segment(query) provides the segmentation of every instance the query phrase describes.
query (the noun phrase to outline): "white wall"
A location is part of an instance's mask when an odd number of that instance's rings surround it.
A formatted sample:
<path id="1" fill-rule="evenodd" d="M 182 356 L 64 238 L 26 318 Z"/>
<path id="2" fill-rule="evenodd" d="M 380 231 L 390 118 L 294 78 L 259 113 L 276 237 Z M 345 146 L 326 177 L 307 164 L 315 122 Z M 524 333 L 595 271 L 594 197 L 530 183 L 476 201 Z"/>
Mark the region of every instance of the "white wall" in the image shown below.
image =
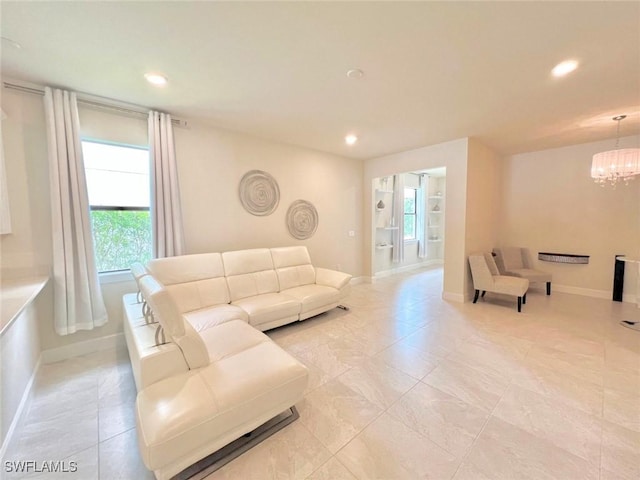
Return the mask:
<path id="1" fill-rule="evenodd" d="M 552 272 L 554 286 L 568 286 L 570 291 L 611 298 L 615 254 L 624 254 L 640 258 L 640 178 L 636 178 L 628 186 L 620 185 L 615 188 L 598 186 L 590 177 L 591 160 L 594 153 L 612 149 L 614 140 L 598 142 L 515 155 L 505 160 L 501 192 L 502 204 L 500 246 L 526 246 L 530 249 L 538 268 Z M 590 255 L 589 265 L 574 265 L 538 262 L 536 253 L 540 251 Z M 636 268 L 626 268 L 624 293 L 631 297 L 635 293 Z M 620 138 L 620 147 L 638 147 L 640 142 L 638 137 Z"/>
<path id="2" fill-rule="evenodd" d="M 194 253 L 292 245 L 308 245 L 313 264 L 328 268 L 339 269 L 355 276 L 362 276 L 362 161 L 350 159 L 216 129 L 205 124 L 193 121 L 189 129 L 174 129 L 179 163 L 179 177 L 185 228 L 185 239 L 188 251 Z M 241 177 L 251 169 L 265 170 L 278 181 L 281 197 L 277 210 L 269 216 L 254 216 L 245 211 L 239 200 L 238 187 Z M 288 206 L 297 199 L 307 200 L 316 207 L 319 217 L 318 229 L 312 238 L 304 241 L 294 239 L 288 232 L 285 221 Z M 355 232 L 354 238 L 347 235 L 350 230 Z"/>
<path id="3" fill-rule="evenodd" d="M 501 200 L 500 183 L 502 168 L 502 160 L 499 155 L 473 138 L 469 138 L 469 144 L 467 170 L 466 224 L 465 239 L 465 256 L 475 253 L 484 252 L 491 252 L 499 243 L 499 225 L 502 201 Z M 465 277 L 465 285 L 466 299 L 470 299 L 473 292 L 472 281 L 468 261 L 465 265 L 468 273 Z"/>
<path id="4" fill-rule="evenodd" d="M 49 207 L 48 170 L 46 162 L 47 148 L 45 134 L 44 112 L 42 98 L 38 96 L 20 94 L 6 89 L 2 89 L 2 108 L 8 117 L 2 122 L 7 183 L 12 221 L 12 233 L 0 236 L 0 258 L 2 271 L 11 274 L 16 271 L 20 273 L 37 270 L 47 272 L 51 264 L 51 225 Z"/>
<path id="5" fill-rule="evenodd" d="M 46 156 L 46 142 L 41 141 L 44 130 L 44 117 L 41 99 L 21 95 L 2 91 L 2 109 L 8 117 L 2 121 L 2 130 L 7 186 L 12 224 L 11 234 L 0 235 L 0 278 L 22 277 L 48 272 L 51 261 L 51 253 L 49 237 L 50 223 L 48 209 L 48 190 L 39 191 L 48 181 L 48 170 L 41 168 L 41 158 Z M 38 331 L 39 324 L 43 321 L 52 321 L 51 292 L 49 287 L 39 294 L 22 312 L 0 337 L 0 444 L 4 445 L 9 429 L 36 369 L 42 348 Z"/>
<path id="6" fill-rule="evenodd" d="M 0 335 L 0 445 L 6 447 L 5 442 L 11 425 L 18 411 L 24 396 L 28 394 L 28 389 L 30 382 L 35 374 L 41 351 L 38 332 L 38 323 L 44 318 L 51 318 L 50 309 L 52 290 L 49 284 L 33 301 L 29 303 L 8 328 Z"/>

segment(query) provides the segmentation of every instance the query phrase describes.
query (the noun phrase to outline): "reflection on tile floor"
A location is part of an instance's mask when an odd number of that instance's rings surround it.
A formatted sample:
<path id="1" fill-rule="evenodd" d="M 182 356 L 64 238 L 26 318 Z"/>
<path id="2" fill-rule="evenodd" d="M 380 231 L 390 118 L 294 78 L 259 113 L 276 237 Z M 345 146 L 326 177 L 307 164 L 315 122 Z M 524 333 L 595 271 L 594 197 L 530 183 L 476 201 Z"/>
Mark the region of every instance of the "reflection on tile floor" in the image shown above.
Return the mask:
<path id="1" fill-rule="evenodd" d="M 267 332 L 278 343 L 310 368 L 310 385 L 299 407 L 301 419 L 208 477 L 212 480 L 225 478 L 388 479 L 636 479 L 640 478 L 640 334 L 617 325 L 620 319 L 640 319 L 640 311 L 633 305 L 555 292 L 549 297 L 532 290 L 520 315 L 513 304 L 488 294 L 479 304 L 455 304 L 441 300 L 442 270 L 432 269 L 385 278 L 374 283 L 354 286 L 346 312 L 336 309 L 324 315 Z M 26 478 L 153 479 L 141 462 L 137 451 L 134 410 L 135 390 L 126 350 L 97 353 L 41 367 L 32 400 L 4 460 L 38 459 L 77 461 L 78 474 L 34 474 Z M 25 477 L 7 473 L 6 479 Z"/>

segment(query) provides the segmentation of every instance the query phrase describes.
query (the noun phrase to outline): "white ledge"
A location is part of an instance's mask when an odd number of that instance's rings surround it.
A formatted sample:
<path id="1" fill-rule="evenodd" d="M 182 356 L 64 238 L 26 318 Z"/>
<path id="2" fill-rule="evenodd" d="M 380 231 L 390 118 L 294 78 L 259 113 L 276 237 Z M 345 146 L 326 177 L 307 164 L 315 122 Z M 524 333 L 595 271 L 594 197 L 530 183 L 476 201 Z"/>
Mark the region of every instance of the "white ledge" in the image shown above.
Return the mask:
<path id="1" fill-rule="evenodd" d="M 34 299 L 41 291 L 49 280 L 48 276 L 41 275 L 29 277 L 10 279 L 3 278 L 0 287 L 0 297 L 1 301 L 0 318 L 0 337 L 6 331 L 15 320 Z"/>

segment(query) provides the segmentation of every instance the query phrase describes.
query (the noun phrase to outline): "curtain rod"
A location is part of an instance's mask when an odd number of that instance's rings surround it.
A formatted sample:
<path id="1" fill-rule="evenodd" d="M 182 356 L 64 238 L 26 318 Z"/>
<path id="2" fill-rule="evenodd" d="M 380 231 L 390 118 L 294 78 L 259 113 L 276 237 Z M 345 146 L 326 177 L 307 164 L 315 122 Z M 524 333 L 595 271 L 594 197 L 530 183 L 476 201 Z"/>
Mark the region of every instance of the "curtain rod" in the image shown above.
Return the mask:
<path id="1" fill-rule="evenodd" d="M 150 110 L 142 106 L 132 105 L 128 107 L 117 105 L 115 100 L 106 98 L 102 101 L 94 100 L 87 98 L 88 94 L 76 92 L 79 104 L 94 108 L 114 111 L 123 114 L 138 117 L 147 117 Z M 39 87 L 22 85 L 6 81 L 3 81 L 4 88 L 30 94 L 39 95 L 44 95 L 44 87 Z M 188 127 L 187 121 L 182 119 L 172 118 L 172 124 L 181 127 Z"/>

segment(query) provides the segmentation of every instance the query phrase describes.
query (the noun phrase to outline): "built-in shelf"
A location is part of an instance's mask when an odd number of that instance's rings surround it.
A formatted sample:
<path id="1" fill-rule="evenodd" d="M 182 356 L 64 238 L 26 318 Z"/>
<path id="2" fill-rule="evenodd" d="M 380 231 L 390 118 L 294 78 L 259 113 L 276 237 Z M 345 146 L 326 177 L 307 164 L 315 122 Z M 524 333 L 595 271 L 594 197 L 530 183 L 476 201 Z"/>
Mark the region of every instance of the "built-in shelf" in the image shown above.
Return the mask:
<path id="1" fill-rule="evenodd" d="M 376 249 L 379 250 L 392 249 L 393 247 L 393 245 L 376 245 Z"/>
<path id="2" fill-rule="evenodd" d="M 431 210 L 429 213 L 437 214 L 441 214 L 442 212 L 441 210 L 435 211 Z"/>
<path id="3" fill-rule="evenodd" d="M 376 227 L 377 229 L 386 230 L 398 230 L 399 227 L 395 226 L 396 227 Z"/>
<path id="4" fill-rule="evenodd" d="M 428 242 L 431 243 L 437 243 L 442 242 L 442 239 L 439 239 L 435 240 L 429 239 Z"/>
<path id="5" fill-rule="evenodd" d="M 376 189 L 376 193 L 391 194 L 395 192 L 392 190 L 388 190 Z"/>
<path id="6" fill-rule="evenodd" d="M 444 196 L 428 196 L 429 199 L 437 199 L 444 200 Z"/>
<path id="7" fill-rule="evenodd" d="M 376 206 L 376 212 L 380 212 L 386 210 L 383 208 L 377 208 Z"/>

